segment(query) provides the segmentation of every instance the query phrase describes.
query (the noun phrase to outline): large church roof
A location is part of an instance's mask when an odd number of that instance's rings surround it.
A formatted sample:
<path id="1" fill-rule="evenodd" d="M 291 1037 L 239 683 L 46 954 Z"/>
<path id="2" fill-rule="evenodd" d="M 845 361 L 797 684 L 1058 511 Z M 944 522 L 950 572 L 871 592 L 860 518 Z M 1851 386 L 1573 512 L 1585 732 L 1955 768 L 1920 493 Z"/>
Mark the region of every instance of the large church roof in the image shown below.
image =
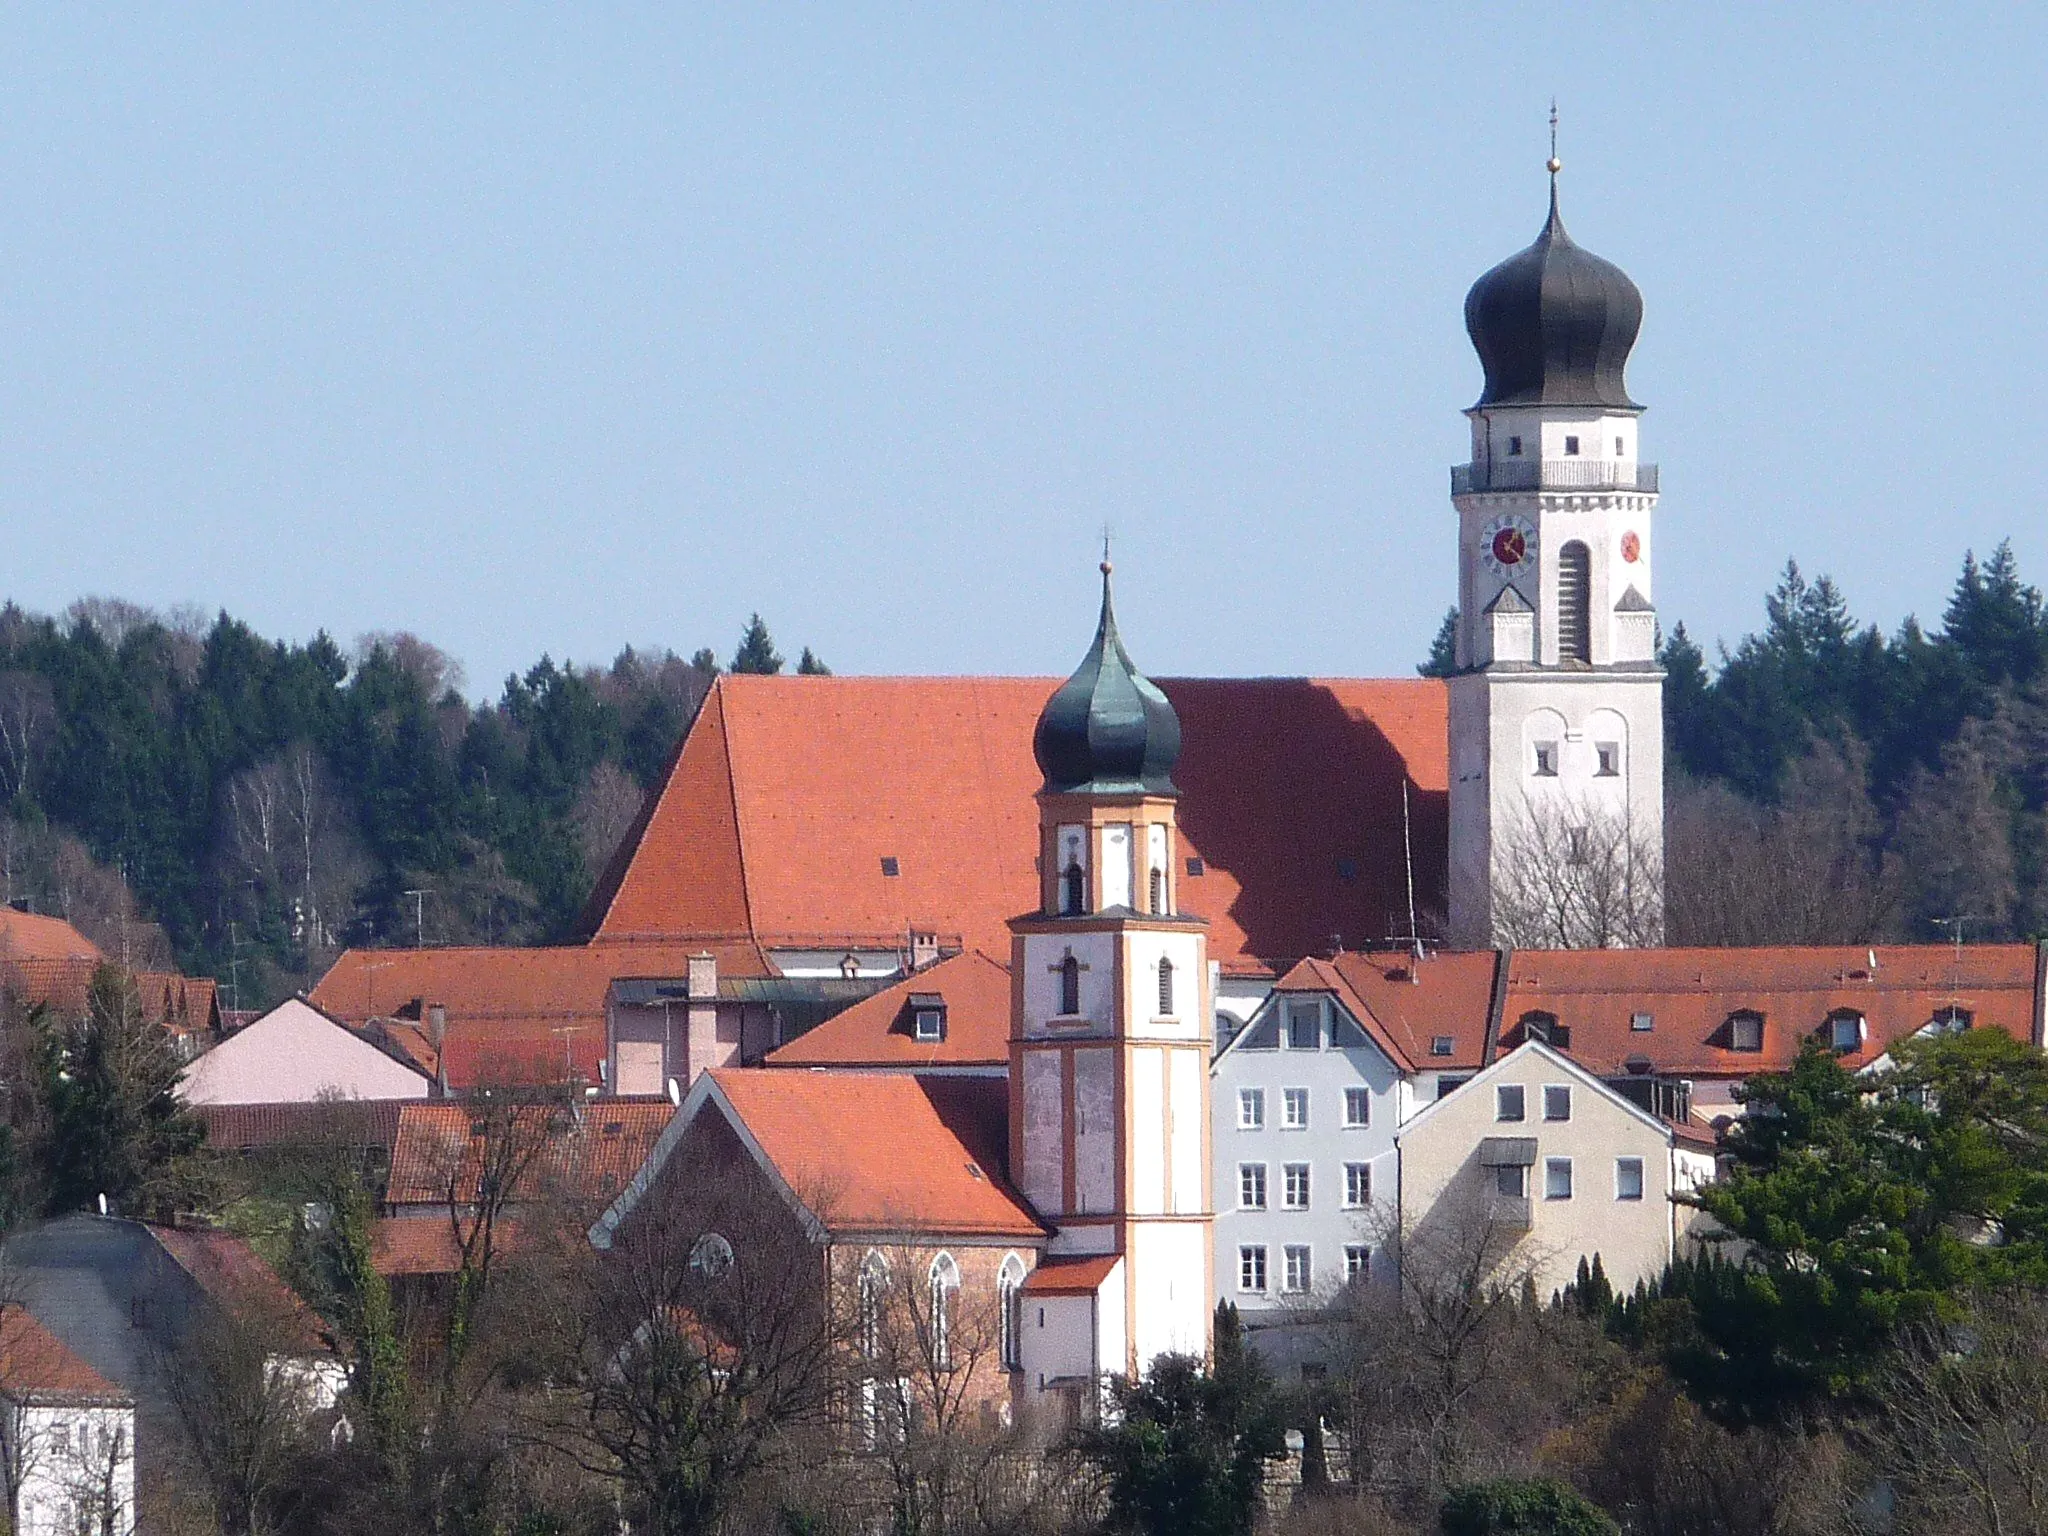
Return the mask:
<path id="1" fill-rule="evenodd" d="M 1037 907 L 1038 820 L 1032 731 L 1057 680 L 1041 678 L 726 677 L 720 679 L 586 913 L 586 925 L 601 939 L 748 939 L 770 949 L 896 948 L 913 927 L 997 956 L 1009 953 L 1008 918 Z M 1375 942 L 1407 928 L 1401 787 L 1410 782 L 1417 902 L 1441 909 L 1447 860 L 1446 688 L 1437 680 L 1161 679 L 1182 730 L 1178 782 L 1184 910 L 1209 920 L 1209 953 L 1229 971 L 1270 971 L 1333 945 Z"/>

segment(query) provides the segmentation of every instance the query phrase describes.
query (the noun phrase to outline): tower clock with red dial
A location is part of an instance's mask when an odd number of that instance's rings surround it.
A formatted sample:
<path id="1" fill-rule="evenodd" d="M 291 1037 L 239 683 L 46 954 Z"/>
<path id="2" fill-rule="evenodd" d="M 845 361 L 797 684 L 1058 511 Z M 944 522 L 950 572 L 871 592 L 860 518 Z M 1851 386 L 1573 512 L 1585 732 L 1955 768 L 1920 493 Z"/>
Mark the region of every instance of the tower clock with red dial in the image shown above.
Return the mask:
<path id="1" fill-rule="evenodd" d="M 1487 567 L 1497 575 L 1507 578 L 1525 574 L 1535 566 L 1537 555 L 1537 540 L 1535 528 L 1526 518 L 1511 514 L 1497 518 L 1485 527 L 1481 537 L 1481 556 Z"/>

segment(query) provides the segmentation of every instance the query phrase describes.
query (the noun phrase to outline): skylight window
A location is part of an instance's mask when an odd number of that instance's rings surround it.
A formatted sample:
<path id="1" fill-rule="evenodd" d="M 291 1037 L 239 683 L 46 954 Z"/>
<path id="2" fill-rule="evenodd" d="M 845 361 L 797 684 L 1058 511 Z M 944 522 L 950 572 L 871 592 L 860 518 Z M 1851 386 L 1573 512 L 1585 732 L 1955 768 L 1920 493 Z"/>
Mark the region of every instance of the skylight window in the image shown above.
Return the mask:
<path id="1" fill-rule="evenodd" d="M 900 873 L 900 867 L 898 858 L 894 856 L 883 856 L 880 861 L 881 865 L 881 871 L 884 877 L 893 878 L 898 877 Z"/>

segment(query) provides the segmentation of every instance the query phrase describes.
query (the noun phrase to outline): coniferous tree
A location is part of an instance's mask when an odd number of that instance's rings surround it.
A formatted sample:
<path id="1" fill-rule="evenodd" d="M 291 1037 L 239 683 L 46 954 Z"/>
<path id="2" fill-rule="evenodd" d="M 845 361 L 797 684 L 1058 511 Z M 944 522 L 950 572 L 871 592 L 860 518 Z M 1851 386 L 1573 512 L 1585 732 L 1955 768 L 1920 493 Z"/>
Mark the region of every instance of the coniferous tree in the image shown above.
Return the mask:
<path id="1" fill-rule="evenodd" d="M 776 675 L 782 670 L 784 659 L 775 649 L 770 633 L 760 614 L 755 612 L 744 630 L 729 670 L 738 675 Z"/>
<path id="2" fill-rule="evenodd" d="M 1425 677 L 1445 678 L 1454 674 L 1456 670 L 1455 649 L 1459 612 L 1455 604 L 1446 613 L 1433 639 L 1426 659 L 1417 668 L 1418 674 Z"/>
<path id="3" fill-rule="evenodd" d="M 799 675 L 831 676 L 831 669 L 816 656 L 809 646 L 805 646 L 802 651 L 796 670 Z"/>

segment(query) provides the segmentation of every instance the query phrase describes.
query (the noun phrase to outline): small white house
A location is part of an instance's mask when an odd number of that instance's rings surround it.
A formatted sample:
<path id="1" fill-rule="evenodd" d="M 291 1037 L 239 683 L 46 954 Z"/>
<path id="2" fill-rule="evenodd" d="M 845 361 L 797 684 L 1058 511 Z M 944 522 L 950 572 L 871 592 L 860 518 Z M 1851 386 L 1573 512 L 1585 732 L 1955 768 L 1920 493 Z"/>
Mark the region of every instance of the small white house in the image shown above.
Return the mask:
<path id="1" fill-rule="evenodd" d="M 111 1384 L 18 1305 L 0 1307 L 0 1443 L 12 1529 L 21 1536 L 74 1536 L 79 1531 L 128 1533 L 135 1529 L 135 1405 L 133 1397 Z"/>
<path id="2" fill-rule="evenodd" d="M 194 1061 L 181 1076 L 178 1093 L 190 1105 L 314 1102 L 324 1098 L 373 1101 L 429 1098 L 434 1085 L 426 1075 L 301 998 L 292 998 L 270 1010 Z"/>

